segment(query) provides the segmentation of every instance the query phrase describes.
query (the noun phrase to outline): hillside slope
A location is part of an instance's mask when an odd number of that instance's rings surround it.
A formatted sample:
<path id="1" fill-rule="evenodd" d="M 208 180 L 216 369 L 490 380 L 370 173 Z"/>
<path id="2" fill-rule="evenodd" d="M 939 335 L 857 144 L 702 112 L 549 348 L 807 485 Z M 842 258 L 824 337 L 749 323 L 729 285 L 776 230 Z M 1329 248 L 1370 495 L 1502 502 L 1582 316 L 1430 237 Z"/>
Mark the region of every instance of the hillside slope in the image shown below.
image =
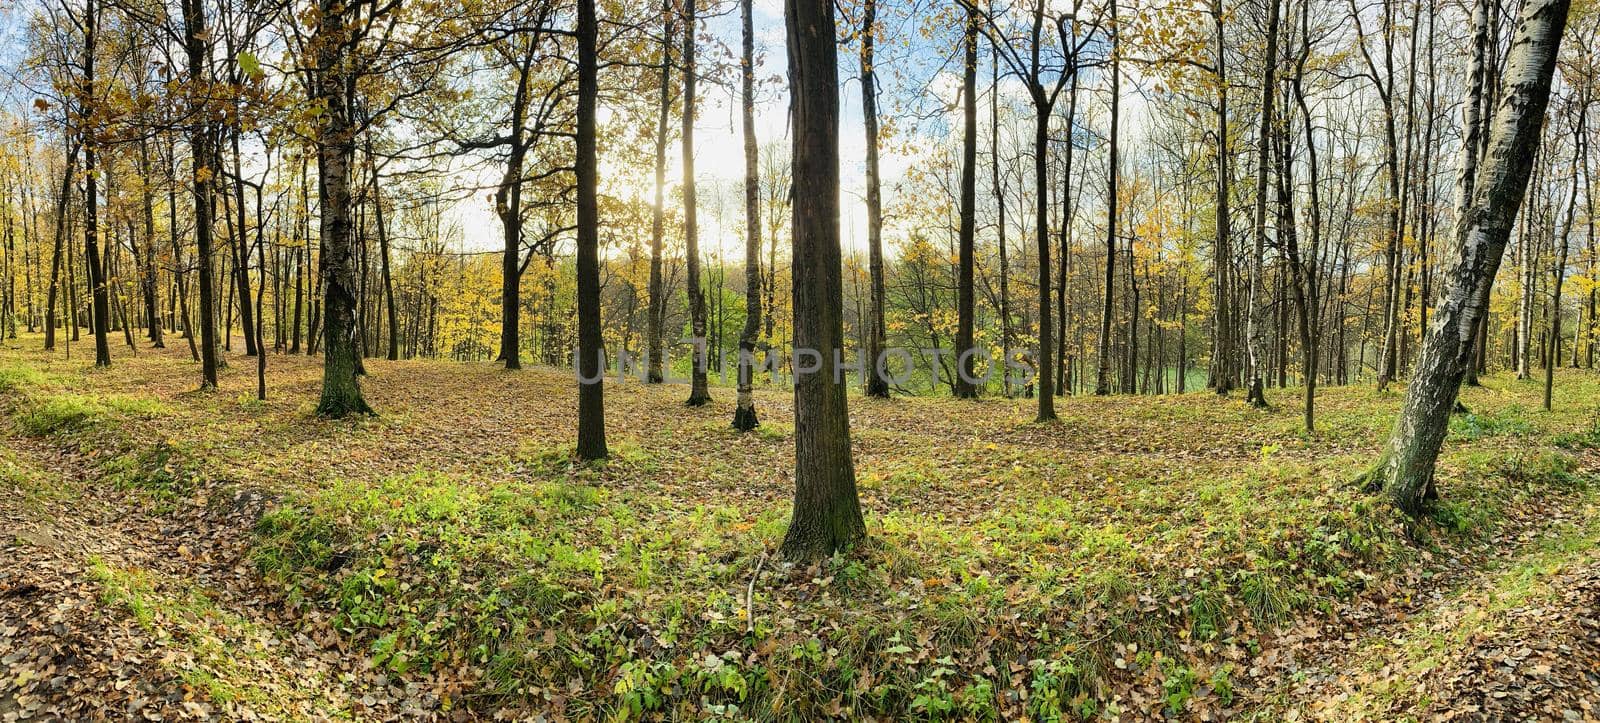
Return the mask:
<path id="1" fill-rule="evenodd" d="M 1026 400 L 851 399 L 853 442 L 871 543 L 820 568 L 789 568 L 770 556 L 786 524 L 793 439 L 787 392 L 758 390 L 761 430 L 733 433 L 731 389 L 713 389 L 714 404 L 685 409 L 682 388 L 607 384 L 607 413 L 615 458 L 597 466 L 571 462 L 574 414 L 570 371 L 371 360 L 365 386 L 379 418 L 333 423 L 312 418 L 317 360 L 271 355 L 267 403 L 253 400 L 253 363 L 234 357 L 219 392 L 195 393 L 196 367 L 173 350 L 142 353 L 103 371 L 40 353 L 34 338 L 0 356 L 6 446 L 0 512 L 9 523 L 0 560 L 0 714 L 369 719 L 544 714 L 554 718 L 641 717 L 1053 719 L 1063 717 L 1431 717 L 1483 701 L 1443 692 L 1473 683 L 1470 650 L 1538 650 L 1551 682 L 1535 701 L 1490 697 L 1508 714 L 1594 716 L 1595 682 L 1560 664 L 1593 660 L 1595 413 L 1600 377 L 1578 371 L 1558 373 L 1556 413 L 1538 411 L 1539 386 L 1497 376 L 1467 393 L 1443 461 L 1442 504 L 1432 521 L 1412 529 L 1346 482 L 1373 456 L 1400 398 L 1362 385 L 1322 393 L 1319 435 L 1304 438 L 1293 405 L 1263 411 L 1209 395 L 1064 399 L 1060 424 L 1033 425 Z M 1579 652 L 1548 658 L 1554 630 L 1588 631 Z M 1512 603 L 1486 598 L 1502 587 L 1527 592 Z M 1442 649 L 1416 631 L 1450 630 Z"/>

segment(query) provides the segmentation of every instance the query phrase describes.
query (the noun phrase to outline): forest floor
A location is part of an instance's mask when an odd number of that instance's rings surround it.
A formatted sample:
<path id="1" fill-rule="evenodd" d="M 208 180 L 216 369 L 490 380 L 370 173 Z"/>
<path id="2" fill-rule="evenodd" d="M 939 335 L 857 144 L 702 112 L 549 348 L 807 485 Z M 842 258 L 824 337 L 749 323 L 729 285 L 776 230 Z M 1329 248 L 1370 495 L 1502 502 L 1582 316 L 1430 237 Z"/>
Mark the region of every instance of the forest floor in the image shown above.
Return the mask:
<path id="1" fill-rule="evenodd" d="M 1440 467 L 1441 503 L 1430 520 L 1410 525 L 1347 482 L 1374 457 L 1401 398 L 1363 385 L 1320 391 L 1318 434 L 1302 435 L 1296 389 L 1272 390 L 1269 411 L 1208 395 L 1063 399 L 1060 423 L 1035 425 L 1028 400 L 850 399 L 855 463 L 871 541 L 823 565 L 794 568 L 771 557 L 789 516 L 793 443 L 791 395 L 779 389 L 757 391 L 762 427 L 750 435 L 731 431 L 732 389 L 713 389 L 713 405 L 685 408 L 686 387 L 606 383 L 611 461 L 590 465 L 571 461 L 575 412 L 571 371 L 369 359 L 364 388 L 379 417 L 332 423 L 312 416 L 321 368 L 315 358 L 268 355 L 268 401 L 254 400 L 254 361 L 230 354 L 220 390 L 202 394 L 186 348 L 117 352 L 111 369 L 93 370 L 76 344 L 70 362 L 26 335 L 0 354 L 0 721 L 59 718 L 238 719 L 706 718 L 1057 719 L 1070 717 L 1294 720 L 1489 718 L 1600 720 L 1600 374 L 1560 371 L 1554 413 L 1540 411 L 1538 383 L 1497 376 L 1466 392 Z"/>

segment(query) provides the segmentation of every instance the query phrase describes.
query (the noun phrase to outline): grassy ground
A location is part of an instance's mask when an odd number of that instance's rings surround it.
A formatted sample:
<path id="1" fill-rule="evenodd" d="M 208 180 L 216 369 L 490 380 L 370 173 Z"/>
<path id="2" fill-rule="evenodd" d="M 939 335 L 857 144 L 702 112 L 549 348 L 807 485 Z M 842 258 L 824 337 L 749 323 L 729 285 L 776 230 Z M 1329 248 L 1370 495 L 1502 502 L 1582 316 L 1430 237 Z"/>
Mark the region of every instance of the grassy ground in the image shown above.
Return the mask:
<path id="1" fill-rule="evenodd" d="M 17 434 L 74 448 L 95 466 L 100 484 L 135 490 L 156 513 L 217 503 L 220 489 L 263 491 L 271 500 L 247 537 L 245 555 L 300 628 L 361 653 L 387 675 L 428 688 L 433 710 L 527 708 L 569 717 L 723 716 L 773 720 L 839 716 L 1042 720 L 1105 714 L 1241 715 L 1278 700 L 1280 671 L 1257 662 L 1292 644 L 1280 632 L 1334 619 L 1351 606 L 1387 605 L 1449 573 L 1442 561 L 1477 560 L 1552 513 L 1582 506 L 1595 471 L 1579 450 L 1593 444 L 1600 376 L 1559 372 L 1555 413 L 1539 411 L 1539 384 L 1496 375 L 1463 397 L 1474 413 L 1456 418 L 1440 471 L 1444 502 L 1434 519 L 1408 528 L 1381 503 L 1346 484 L 1374 455 L 1401 398 L 1362 386 L 1321 391 L 1318 435 L 1302 435 L 1295 390 L 1269 390 L 1277 406 L 1264 412 L 1206 394 L 1153 398 L 1072 398 L 1059 403 L 1060 423 L 1035 425 L 1027 400 L 851 399 L 854 457 L 872 541 L 852 554 L 812 568 L 791 568 L 770 558 L 787 522 L 792 464 L 792 401 L 783 390 L 758 391 L 759 432 L 733 433 L 730 389 L 705 408 L 684 408 L 687 387 L 606 386 L 612 460 L 591 466 L 571 462 L 575 409 L 571 372 L 541 368 L 509 373 L 486 365 L 369 360 L 364 389 L 381 417 L 335 423 L 311 417 L 321 367 L 315 359 L 270 356 L 267 402 L 253 400 L 253 362 L 235 357 L 218 392 L 195 393 L 199 368 L 177 349 L 119 356 L 108 371 L 42 354 L 28 337 L 0 354 L 0 386 Z M 144 599 L 136 572 L 98 572 L 109 594 Z M 23 497 L 52 495 L 46 486 L 17 483 Z"/>

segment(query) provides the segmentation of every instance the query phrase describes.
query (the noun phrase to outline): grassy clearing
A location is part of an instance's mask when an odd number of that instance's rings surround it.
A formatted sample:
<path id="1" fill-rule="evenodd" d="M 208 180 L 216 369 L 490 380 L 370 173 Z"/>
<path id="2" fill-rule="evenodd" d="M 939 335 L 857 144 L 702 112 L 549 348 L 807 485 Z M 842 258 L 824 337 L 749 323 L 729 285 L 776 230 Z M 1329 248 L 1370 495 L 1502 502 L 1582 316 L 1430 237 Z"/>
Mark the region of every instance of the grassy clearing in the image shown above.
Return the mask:
<path id="1" fill-rule="evenodd" d="M 17 417 L 18 426 L 26 435 L 42 436 L 63 432 L 83 431 L 92 427 L 134 417 L 152 417 L 168 410 L 165 406 L 149 398 L 124 395 L 94 395 L 69 393 L 45 396 L 25 402 Z"/>
<path id="2" fill-rule="evenodd" d="M 37 437 L 90 430 L 97 427 L 170 413 L 170 408 L 150 396 L 108 391 L 104 393 L 79 393 L 71 390 L 75 385 L 58 374 L 48 373 L 32 366 L 13 362 L 0 365 L 0 396 L 4 397 L 17 429 L 24 434 Z"/>
<path id="3" fill-rule="evenodd" d="M 93 375 L 39 357 L 29 363 L 102 401 L 119 389 L 141 388 L 161 411 L 109 410 L 123 439 L 105 467 L 111 478 L 178 502 L 210 478 L 267 490 L 280 502 L 256 524 L 253 558 L 293 609 L 332 626 L 392 674 L 440 687 L 442 705 L 522 705 L 576 717 L 733 715 L 757 719 L 890 715 L 931 719 L 1060 718 L 1139 709 L 1192 713 L 1234 706 L 1242 670 L 1280 623 L 1395 584 L 1428 551 L 1475 546 L 1539 506 L 1572 503 L 1589 483 L 1570 449 L 1593 435 L 1597 377 L 1561 372 L 1555 414 L 1538 411 L 1539 385 L 1495 376 L 1464 398 L 1474 414 L 1455 421 L 1439 479 L 1445 499 L 1435 522 L 1409 529 L 1378 500 L 1359 494 L 1347 482 L 1375 454 L 1400 398 L 1363 387 L 1325 389 L 1319 400 L 1319 434 L 1302 435 L 1291 390 L 1271 390 L 1281 406 L 1264 412 L 1208 396 L 1064 400 L 1060 424 L 1033 425 L 1026 400 L 851 399 L 856 462 L 872 542 L 814 569 L 787 569 L 769 558 L 786 525 L 793 436 L 786 393 L 758 392 L 763 431 L 745 436 L 730 431 L 731 394 L 702 409 L 684 409 L 679 387 L 612 386 L 606 395 L 614 459 L 588 466 L 571 463 L 571 378 L 547 369 L 511 374 L 484 366 L 371 360 L 365 387 L 381 418 L 335 423 L 309 417 L 318 371 L 313 360 L 272 356 L 267 403 L 239 403 L 254 380 L 230 370 L 217 394 L 195 394 L 192 366 L 148 353 Z"/>

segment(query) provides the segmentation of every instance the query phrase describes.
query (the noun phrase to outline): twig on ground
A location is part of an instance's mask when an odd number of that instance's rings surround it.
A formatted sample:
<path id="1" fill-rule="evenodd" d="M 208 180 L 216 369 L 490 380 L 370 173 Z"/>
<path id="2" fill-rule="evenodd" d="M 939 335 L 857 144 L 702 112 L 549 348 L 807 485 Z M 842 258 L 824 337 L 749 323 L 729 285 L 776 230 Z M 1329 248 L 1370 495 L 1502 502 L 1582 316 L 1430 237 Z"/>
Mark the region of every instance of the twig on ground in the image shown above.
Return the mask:
<path id="1" fill-rule="evenodd" d="M 748 584 L 746 594 L 745 607 L 747 614 L 747 634 L 752 634 L 754 630 L 755 613 L 753 605 L 753 596 L 755 584 L 760 574 L 767 556 L 765 548 L 758 559 L 756 567 Z"/>

